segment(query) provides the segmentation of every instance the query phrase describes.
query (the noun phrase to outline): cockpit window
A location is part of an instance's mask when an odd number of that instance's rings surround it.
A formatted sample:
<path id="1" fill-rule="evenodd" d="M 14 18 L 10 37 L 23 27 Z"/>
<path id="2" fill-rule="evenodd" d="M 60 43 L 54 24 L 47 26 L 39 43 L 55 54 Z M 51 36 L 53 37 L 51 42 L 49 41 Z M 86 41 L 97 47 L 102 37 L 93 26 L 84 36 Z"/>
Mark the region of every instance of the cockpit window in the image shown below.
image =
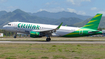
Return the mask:
<path id="1" fill-rule="evenodd" d="M 11 27 L 11 24 L 7 24 L 10 25 Z"/>

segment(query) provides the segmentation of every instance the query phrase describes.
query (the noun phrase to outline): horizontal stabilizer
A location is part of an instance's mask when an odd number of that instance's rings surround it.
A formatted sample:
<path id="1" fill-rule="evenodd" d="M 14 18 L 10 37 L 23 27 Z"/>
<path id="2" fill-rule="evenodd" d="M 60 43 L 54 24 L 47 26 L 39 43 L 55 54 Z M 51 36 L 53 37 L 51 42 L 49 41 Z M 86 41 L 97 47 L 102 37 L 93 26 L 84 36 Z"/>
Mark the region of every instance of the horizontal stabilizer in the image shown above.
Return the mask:
<path id="1" fill-rule="evenodd" d="M 95 33 L 100 31 L 90 31 L 87 33 Z"/>

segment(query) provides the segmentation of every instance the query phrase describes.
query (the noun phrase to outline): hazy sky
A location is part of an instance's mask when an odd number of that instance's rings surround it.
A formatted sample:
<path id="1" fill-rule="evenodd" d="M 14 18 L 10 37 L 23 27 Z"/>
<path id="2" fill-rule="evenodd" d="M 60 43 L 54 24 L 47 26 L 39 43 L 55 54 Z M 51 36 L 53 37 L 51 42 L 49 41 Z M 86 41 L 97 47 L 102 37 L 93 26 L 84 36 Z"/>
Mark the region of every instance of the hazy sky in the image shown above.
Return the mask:
<path id="1" fill-rule="evenodd" d="M 10 12 L 8 11 L 12 11 L 16 9 L 20 9 L 26 12 L 37 13 L 35 12 L 46 10 L 44 11 L 52 12 L 56 12 L 65 11 L 72 12 L 82 15 L 89 15 L 93 16 L 97 13 L 103 13 L 105 16 L 105 0 L 0 0 L 0 11 L 4 10 Z"/>

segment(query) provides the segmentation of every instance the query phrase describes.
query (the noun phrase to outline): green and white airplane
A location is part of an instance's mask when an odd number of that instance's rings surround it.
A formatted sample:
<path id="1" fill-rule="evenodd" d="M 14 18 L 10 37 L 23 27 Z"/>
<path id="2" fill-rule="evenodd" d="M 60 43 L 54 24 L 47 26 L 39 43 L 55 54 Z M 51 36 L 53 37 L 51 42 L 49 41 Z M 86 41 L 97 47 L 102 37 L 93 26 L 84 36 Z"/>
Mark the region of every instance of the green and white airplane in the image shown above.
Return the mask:
<path id="1" fill-rule="evenodd" d="M 62 26 L 62 22 L 59 26 L 55 25 L 42 24 L 34 23 L 20 22 L 11 22 L 6 25 L 3 26 L 3 29 L 8 31 L 15 32 L 16 32 L 15 36 L 13 37 L 16 38 L 17 33 L 21 33 L 30 34 L 30 37 L 34 37 L 33 38 L 37 37 L 41 37 L 46 36 L 46 38 L 47 36 L 46 41 L 50 41 L 52 39 L 49 37 L 53 36 L 68 37 L 76 37 L 87 36 L 91 35 L 102 34 L 102 31 L 99 31 L 97 30 L 102 16 L 102 14 L 96 14 L 87 24 L 80 28 L 76 27 Z"/>

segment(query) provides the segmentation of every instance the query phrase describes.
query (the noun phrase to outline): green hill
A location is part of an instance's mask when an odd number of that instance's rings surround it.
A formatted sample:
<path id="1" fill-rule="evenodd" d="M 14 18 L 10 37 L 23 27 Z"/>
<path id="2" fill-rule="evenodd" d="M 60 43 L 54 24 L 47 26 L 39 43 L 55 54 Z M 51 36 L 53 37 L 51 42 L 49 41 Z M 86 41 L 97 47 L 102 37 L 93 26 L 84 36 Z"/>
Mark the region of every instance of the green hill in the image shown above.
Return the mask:
<path id="1" fill-rule="evenodd" d="M 32 15 L 40 17 L 44 17 L 56 19 L 64 18 L 68 18 L 73 17 L 78 18 L 83 20 L 87 20 L 86 19 L 91 17 L 92 16 L 87 16 L 79 15 L 75 13 L 63 11 L 61 12 L 53 13 L 45 11 L 41 11 L 36 13 L 30 14 Z"/>
<path id="2" fill-rule="evenodd" d="M 83 21 L 84 20 L 78 19 L 80 18 L 71 17 L 69 18 L 63 18 L 59 19 L 54 23 L 57 24 L 61 24 L 59 23 L 63 22 L 63 25 L 73 26 L 73 24 Z"/>

